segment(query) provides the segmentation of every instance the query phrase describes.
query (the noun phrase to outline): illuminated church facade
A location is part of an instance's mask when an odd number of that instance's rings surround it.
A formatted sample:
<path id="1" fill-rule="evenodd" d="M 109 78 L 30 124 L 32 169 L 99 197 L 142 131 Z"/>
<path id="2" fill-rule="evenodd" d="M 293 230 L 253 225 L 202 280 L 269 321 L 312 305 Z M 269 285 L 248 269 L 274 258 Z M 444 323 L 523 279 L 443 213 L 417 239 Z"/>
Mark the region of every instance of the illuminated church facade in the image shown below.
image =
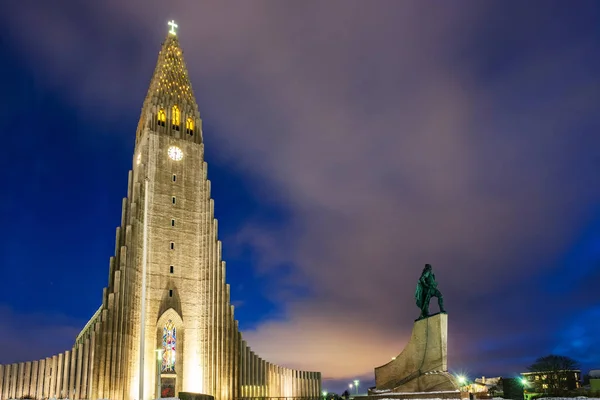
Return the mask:
<path id="1" fill-rule="evenodd" d="M 78 399 L 148 400 L 163 397 L 176 397 L 181 392 L 203 393 L 221 400 L 249 398 L 318 398 L 321 390 L 321 373 L 294 370 L 269 363 L 254 353 L 243 339 L 234 316 L 234 308 L 230 303 L 230 287 L 225 282 L 225 264 L 221 256 L 221 244 L 217 236 L 218 228 L 204 154 L 204 147 L 200 116 L 175 30 L 176 25 L 171 21 L 171 30 L 162 46 L 137 127 L 135 149 L 128 177 L 127 197 L 123 199 L 120 225 L 116 230 L 115 255 L 110 258 L 108 283 L 103 292 L 103 303 L 76 338 L 73 347 L 63 353 L 35 361 L 0 366 L 0 399 L 32 398 L 37 399 L 61 398 Z"/>

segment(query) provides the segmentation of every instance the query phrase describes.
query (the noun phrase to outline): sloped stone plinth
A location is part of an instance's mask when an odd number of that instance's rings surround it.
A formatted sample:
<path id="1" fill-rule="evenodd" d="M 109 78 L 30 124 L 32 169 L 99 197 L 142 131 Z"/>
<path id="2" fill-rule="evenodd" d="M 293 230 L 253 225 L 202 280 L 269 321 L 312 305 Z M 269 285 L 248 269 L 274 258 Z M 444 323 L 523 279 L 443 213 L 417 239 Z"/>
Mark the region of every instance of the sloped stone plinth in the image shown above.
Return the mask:
<path id="1" fill-rule="evenodd" d="M 396 398 L 460 398 L 459 388 L 453 376 L 447 372 L 447 314 L 440 313 L 415 322 L 410 340 L 402 352 L 390 362 L 382 366 L 375 368 L 375 379 L 376 387 L 369 391 L 369 398 L 373 397 Z M 417 397 L 411 395 L 418 393 Z M 430 396 L 424 395 L 430 392 Z"/>

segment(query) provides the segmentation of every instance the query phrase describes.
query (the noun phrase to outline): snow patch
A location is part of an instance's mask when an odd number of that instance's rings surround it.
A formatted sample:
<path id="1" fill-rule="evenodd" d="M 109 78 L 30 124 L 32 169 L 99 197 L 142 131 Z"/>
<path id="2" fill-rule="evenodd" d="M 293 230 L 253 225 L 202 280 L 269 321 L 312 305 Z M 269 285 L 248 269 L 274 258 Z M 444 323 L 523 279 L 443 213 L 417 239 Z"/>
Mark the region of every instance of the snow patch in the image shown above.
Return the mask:
<path id="1" fill-rule="evenodd" d="M 378 391 L 372 390 L 372 392 L 376 393 L 380 393 L 390 395 L 406 395 L 427 394 L 433 394 L 454 393 L 458 393 L 459 391 L 460 390 L 450 391 L 441 391 L 421 392 L 395 392 L 387 391 L 381 390 L 383 391 Z M 413 399 L 416 400 L 418 399 Z"/>
<path id="2" fill-rule="evenodd" d="M 600 400 L 600 398 L 596 398 L 583 396 L 578 396 L 574 397 L 566 397 L 568 398 L 562 397 L 545 397 L 539 398 L 536 400 L 571 400 L 575 399 L 586 400 Z"/>

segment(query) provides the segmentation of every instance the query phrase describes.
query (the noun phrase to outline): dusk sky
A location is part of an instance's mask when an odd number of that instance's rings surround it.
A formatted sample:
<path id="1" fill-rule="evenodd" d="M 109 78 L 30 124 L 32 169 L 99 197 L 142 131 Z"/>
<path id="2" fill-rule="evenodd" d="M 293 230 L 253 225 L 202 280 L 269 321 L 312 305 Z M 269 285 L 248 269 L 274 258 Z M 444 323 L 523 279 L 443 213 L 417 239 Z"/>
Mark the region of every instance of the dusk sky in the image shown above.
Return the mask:
<path id="1" fill-rule="evenodd" d="M 415 285 L 425 263 L 432 263 L 449 315 L 449 370 L 471 376 L 510 376 L 524 371 L 535 358 L 554 352 L 578 359 L 584 372 L 600 366 L 600 1 L 562 1 L 299 1 L 7 0 L 0 15 L 1 131 L 0 262 L 4 284 L 0 296 L 0 333 L 11 340 L 3 345 L 0 364 L 33 360 L 69 349 L 80 330 L 101 303 L 132 160 L 136 126 L 145 94 L 171 18 L 179 23 L 179 36 L 202 118 L 206 154 L 232 298 L 244 337 L 264 359 L 290 367 L 322 371 L 325 389 L 342 392 L 350 379 L 373 380 L 373 368 L 389 361 L 406 343 L 419 312 L 414 300 Z"/>

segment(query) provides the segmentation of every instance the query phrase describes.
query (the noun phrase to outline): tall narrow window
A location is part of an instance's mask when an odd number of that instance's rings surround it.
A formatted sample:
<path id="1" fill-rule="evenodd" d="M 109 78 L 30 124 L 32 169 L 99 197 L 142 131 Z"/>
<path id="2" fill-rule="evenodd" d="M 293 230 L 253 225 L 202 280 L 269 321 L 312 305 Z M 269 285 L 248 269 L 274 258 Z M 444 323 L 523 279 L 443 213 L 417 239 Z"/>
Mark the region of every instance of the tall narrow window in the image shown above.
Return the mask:
<path id="1" fill-rule="evenodd" d="M 171 242 L 170 245 L 170 249 L 173 250 L 174 250 L 174 242 Z"/>
<path id="2" fill-rule="evenodd" d="M 172 109 L 172 121 L 173 129 L 178 130 L 180 129 L 181 119 L 181 113 L 179 107 L 175 104 Z"/>
<path id="3" fill-rule="evenodd" d="M 171 290 L 173 289 L 169 290 L 169 297 L 172 297 L 173 295 L 173 290 Z"/>
<path id="4" fill-rule="evenodd" d="M 163 348 L 162 359 L 161 372 L 168 373 L 175 373 L 176 349 L 176 330 L 175 326 L 170 319 L 165 325 L 163 329 Z"/>
<path id="5" fill-rule="evenodd" d="M 173 274 L 174 272 L 174 266 L 170 266 L 170 273 Z"/>
<path id="6" fill-rule="evenodd" d="M 176 198 L 174 195 L 172 198 L 172 204 L 176 204 Z"/>
<path id="7" fill-rule="evenodd" d="M 176 180 L 176 174 L 173 174 L 172 179 L 173 182 L 177 181 Z"/>
<path id="8" fill-rule="evenodd" d="M 162 109 L 161 108 L 158 112 L 157 119 L 157 124 L 164 127 L 166 123 L 166 114 L 164 110 Z"/>
<path id="9" fill-rule="evenodd" d="M 171 226 L 174 227 L 175 225 L 175 221 L 173 218 L 171 221 Z"/>
<path id="10" fill-rule="evenodd" d="M 186 133 L 190 135 L 193 135 L 194 129 L 194 120 L 191 118 L 187 118 L 186 123 Z"/>

